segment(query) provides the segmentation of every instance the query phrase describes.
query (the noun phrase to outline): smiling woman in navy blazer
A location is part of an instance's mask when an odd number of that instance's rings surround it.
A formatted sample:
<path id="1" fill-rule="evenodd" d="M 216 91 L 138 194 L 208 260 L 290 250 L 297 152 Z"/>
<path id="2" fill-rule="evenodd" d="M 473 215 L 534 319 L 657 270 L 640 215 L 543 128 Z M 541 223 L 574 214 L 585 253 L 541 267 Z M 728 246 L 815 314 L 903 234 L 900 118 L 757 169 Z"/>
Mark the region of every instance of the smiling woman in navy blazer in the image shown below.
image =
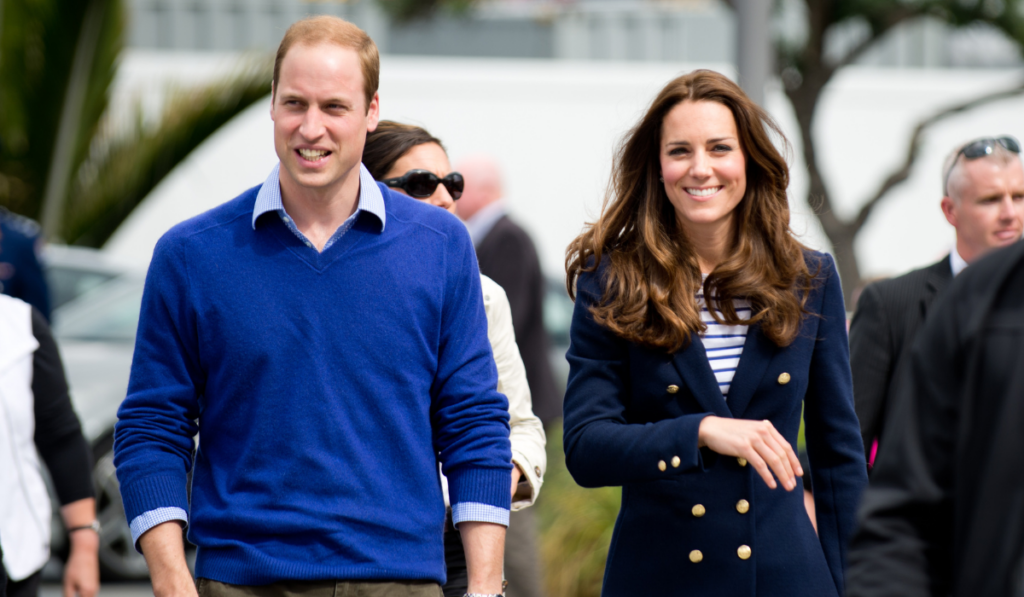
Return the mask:
<path id="1" fill-rule="evenodd" d="M 603 596 L 702 595 L 816 597 L 842 594 L 845 555 L 866 473 L 859 429 L 853 405 L 843 298 L 836 268 L 830 256 L 808 250 L 791 236 L 787 198 L 788 170 L 770 135 L 785 141 L 772 119 L 727 78 L 710 71 L 696 71 L 669 82 L 625 140 L 616 157 L 611 189 L 601 216 L 570 244 L 567 256 L 568 285 L 576 301 L 568 357 L 570 372 L 564 407 L 564 443 L 568 468 L 578 483 L 586 487 L 623 486 L 622 504 L 608 556 Z M 818 534 L 808 518 L 797 478 L 804 473 L 793 451 L 803 410 Z"/>

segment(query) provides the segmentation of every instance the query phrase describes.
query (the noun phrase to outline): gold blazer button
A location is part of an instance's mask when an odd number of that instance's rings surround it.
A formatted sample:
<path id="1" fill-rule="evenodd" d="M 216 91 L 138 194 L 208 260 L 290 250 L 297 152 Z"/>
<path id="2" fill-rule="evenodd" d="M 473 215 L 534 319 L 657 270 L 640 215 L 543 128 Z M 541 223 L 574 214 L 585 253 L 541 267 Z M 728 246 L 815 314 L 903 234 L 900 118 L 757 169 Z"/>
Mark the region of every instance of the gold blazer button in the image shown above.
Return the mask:
<path id="1" fill-rule="evenodd" d="M 748 501 L 744 499 L 742 499 L 737 502 L 736 507 L 737 512 L 741 514 L 746 514 L 749 510 L 750 505 Z"/>
<path id="2" fill-rule="evenodd" d="M 737 550 L 737 554 L 740 559 L 745 560 L 749 559 L 752 555 L 752 551 L 750 547 L 746 545 L 741 545 Z"/>
<path id="3" fill-rule="evenodd" d="M 702 552 L 698 550 L 694 550 L 689 553 L 689 558 L 692 563 L 700 563 L 703 558 Z"/>
<path id="4" fill-rule="evenodd" d="M 660 471 L 664 471 L 667 469 L 667 465 L 665 461 L 660 459 L 657 466 Z"/>
<path id="5" fill-rule="evenodd" d="M 691 511 L 693 516 L 699 518 L 704 515 L 706 511 L 705 507 L 701 504 L 697 504 L 693 506 Z"/>
<path id="6" fill-rule="evenodd" d="M 670 384 L 672 385 L 667 386 L 666 391 L 670 394 L 676 394 L 679 390 L 679 386 L 674 384 Z"/>
<path id="7" fill-rule="evenodd" d="M 791 375 L 786 372 L 782 372 L 778 378 L 778 382 L 781 386 L 789 383 L 791 379 Z"/>
<path id="8" fill-rule="evenodd" d="M 678 468 L 681 464 L 681 460 L 679 456 L 673 456 L 671 460 L 671 464 L 673 468 Z"/>
<path id="9" fill-rule="evenodd" d="M 744 467 L 748 464 L 746 459 L 742 457 L 738 457 L 737 460 L 738 464 L 742 467 Z"/>

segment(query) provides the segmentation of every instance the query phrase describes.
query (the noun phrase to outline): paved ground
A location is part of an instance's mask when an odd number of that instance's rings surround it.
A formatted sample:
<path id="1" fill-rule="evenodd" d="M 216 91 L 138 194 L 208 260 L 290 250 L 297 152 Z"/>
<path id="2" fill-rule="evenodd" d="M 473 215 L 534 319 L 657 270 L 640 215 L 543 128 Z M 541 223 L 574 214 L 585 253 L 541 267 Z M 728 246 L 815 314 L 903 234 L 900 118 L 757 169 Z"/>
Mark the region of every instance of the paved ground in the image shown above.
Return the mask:
<path id="1" fill-rule="evenodd" d="M 153 597 L 152 588 L 150 583 L 108 583 L 102 584 L 99 595 L 102 597 Z M 40 597 L 62 597 L 62 588 L 59 583 L 42 583 L 40 593 Z"/>

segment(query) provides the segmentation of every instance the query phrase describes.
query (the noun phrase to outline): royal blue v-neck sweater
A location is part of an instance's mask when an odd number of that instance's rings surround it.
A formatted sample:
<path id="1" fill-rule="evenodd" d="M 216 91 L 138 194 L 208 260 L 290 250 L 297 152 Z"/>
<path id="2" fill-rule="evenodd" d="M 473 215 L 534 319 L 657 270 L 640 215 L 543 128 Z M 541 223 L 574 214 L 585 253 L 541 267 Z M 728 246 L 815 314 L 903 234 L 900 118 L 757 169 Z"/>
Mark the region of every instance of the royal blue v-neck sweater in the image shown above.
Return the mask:
<path id="1" fill-rule="evenodd" d="M 259 186 L 229 202 L 173 228 L 158 242 L 147 277 L 129 386 L 116 429 L 115 458 L 127 519 L 159 508 L 180 507 L 189 512 L 188 538 L 198 546 L 196 576 L 233 584 L 256 585 L 285 580 L 350 579 L 428 579 L 444 583 L 443 533 L 445 509 L 436 468 L 439 460 L 449 481 L 452 503 L 478 503 L 508 510 L 511 462 L 507 400 L 496 391 L 496 371 L 490 348 L 474 250 L 465 227 L 449 213 L 382 188 L 386 207 L 386 225 L 370 213 L 361 213 L 352 229 L 322 254 L 304 245 L 273 213 L 262 216 L 253 228 L 252 213 Z M 186 483 L 196 433 L 200 433 L 189 504 Z"/>

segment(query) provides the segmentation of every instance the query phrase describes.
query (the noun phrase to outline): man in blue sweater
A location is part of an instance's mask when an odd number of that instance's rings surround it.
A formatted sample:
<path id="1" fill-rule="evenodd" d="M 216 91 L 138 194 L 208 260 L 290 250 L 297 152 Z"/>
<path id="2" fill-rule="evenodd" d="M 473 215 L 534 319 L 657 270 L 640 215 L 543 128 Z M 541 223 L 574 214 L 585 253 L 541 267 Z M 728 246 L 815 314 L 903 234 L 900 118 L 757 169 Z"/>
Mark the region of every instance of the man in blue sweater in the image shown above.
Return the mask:
<path id="1" fill-rule="evenodd" d="M 115 458 L 125 509 L 136 544 L 147 559 L 156 596 L 196 595 L 183 554 L 181 526 L 187 524 L 189 540 L 197 545 L 196 577 L 200 596 L 341 595 L 438 595 L 445 578 L 443 550 L 445 511 L 436 464 L 440 462 L 449 481 L 453 519 L 466 545 L 470 593 L 500 595 L 502 550 L 510 503 L 511 462 L 507 399 L 498 393 L 473 246 L 463 225 L 448 213 L 379 186 L 360 163 L 365 137 L 378 121 L 378 52 L 365 32 L 335 17 L 316 17 L 295 23 L 284 36 L 275 61 L 271 111 L 279 164 L 262 185 L 169 231 L 157 244 L 147 279 L 129 387 L 116 427 Z M 190 497 L 185 475 L 193 468 Z"/>

